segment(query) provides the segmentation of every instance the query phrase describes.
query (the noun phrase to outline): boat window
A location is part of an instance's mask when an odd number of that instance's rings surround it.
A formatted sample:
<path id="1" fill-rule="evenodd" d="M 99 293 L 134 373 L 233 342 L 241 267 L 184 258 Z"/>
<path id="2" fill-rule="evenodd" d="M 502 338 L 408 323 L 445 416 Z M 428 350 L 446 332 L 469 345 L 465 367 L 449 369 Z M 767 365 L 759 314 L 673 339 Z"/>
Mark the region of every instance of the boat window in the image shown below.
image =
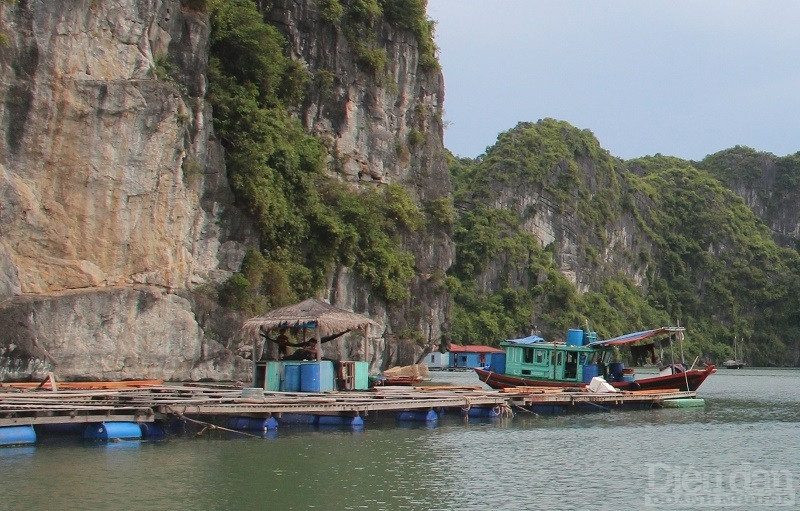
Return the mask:
<path id="1" fill-rule="evenodd" d="M 536 350 L 536 363 L 540 363 L 539 364 L 543 363 L 543 350 Z"/>
<path id="2" fill-rule="evenodd" d="M 556 364 L 557 366 L 561 366 L 563 361 L 563 354 L 562 352 L 558 352 L 557 355 L 557 360 Z"/>
<path id="3" fill-rule="evenodd" d="M 528 348 L 524 349 L 524 363 L 532 363 L 533 361 L 533 351 L 535 351 L 531 348 Z"/>
<path id="4" fill-rule="evenodd" d="M 579 356 L 579 364 L 581 365 L 585 365 L 586 363 L 586 354 L 582 353 Z"/>
<path id="5" fill-rule="evenodd" d="M 568 351 L 566 357 L 566 362 L 564 376 L 565 379 L 569 379 L 576 378 L 577 372 L 577 352 Z"/>

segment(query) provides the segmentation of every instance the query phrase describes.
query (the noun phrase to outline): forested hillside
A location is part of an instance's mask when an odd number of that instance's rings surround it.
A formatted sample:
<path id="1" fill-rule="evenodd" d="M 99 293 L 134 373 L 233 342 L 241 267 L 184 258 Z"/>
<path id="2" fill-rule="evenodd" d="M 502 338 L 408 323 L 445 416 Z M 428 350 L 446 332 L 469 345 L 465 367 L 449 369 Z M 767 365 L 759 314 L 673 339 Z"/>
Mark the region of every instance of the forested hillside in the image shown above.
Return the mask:
<path id="1" fill-rule="evenodd" d="M 677 321 L 688 328 L 687 358 L 699 357 L 718 362 L 732 355 L 730 344 L 735 336 L 745 340 L 748 358 L 753 365 L 796 364 L 800 321 L 796 289 L 800 279 L 800 259 L 795 250 L 779 247 L 772 239 L 768 227 L 746 206 L 745 201 L 711 174 L 721 175 L 716 154 L 699 163 L 658 155 L 630 161 L 617 160 L 601 149 L 592 133 L 562 122 L 546 119 L 534 124 L 525 122 L 499 136 L 496 144 L 477 160 L 450 159 L 457 219 L 454 233 L 458 257 L 448 280 L 454 296 L 453 331 L 456 343 L 477 339 L 492 342 L 537 331 L 549 337 L 563 336 L 567 328 L 586 324 L 606 337 Z"/>
<path id="2" fill-rule="evenodd" d="M 689 328 L 687 359 L 699 356 L 718 362 L 730 356 L 733 337 L 743 338 L 749 364 L 798 364 L 798 265 L 800 155 L 777 157 L 739 146 L 694 163 L 660 155 L 626 162 L 604 151 L 592 133 L 553 119 L 523 123 L 499 135 L 496 144 L 476 160 L 452 158 L 443 147 L 445 89 L 425 0 L 95 0 L 87 11 L 59 2 L 0 2 L 0 190 L 3 198 L 0 219 L 0 319 L 9 330 L 0 343 L 0 379 L 40 379 L 52 372 L 65 379 L 243 379 L 252 375 L 253 342 L 240 336 L 242 322 L 256 314 L 312 295 L 367 315 L 385 327 L 367 338 L 351 335 L 324 347 L 329 358 L 369 358 L 371 370 L 413 363 L 428 351 L 452 342 L 490 344 L 535 331 L 557 340 L 571 327 L 588 325 L 604 337 L 678 321 Z"/>

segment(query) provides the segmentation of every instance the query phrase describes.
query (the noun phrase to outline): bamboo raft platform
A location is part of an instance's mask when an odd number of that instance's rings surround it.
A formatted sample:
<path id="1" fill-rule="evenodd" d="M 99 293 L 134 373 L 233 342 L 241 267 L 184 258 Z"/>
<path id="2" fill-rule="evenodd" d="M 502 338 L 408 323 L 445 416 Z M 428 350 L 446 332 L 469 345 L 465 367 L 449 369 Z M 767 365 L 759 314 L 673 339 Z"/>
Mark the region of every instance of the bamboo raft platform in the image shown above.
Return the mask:
<path id="1" fill-rule="evenodd" d="M 696 393 L 683 391 L 650 391 L 603 393 L 539 387 L 519 387 L 497 391 L 465 386 L 378 387 L 368 391 L 334 391 L 321 393 L 275 392 L 227 384 L 167 384 L 157 381 L 133 382 L 88 383 L 75 386 L 68 383 L 45 385 L 0 384 L 0 427 L 26 425 L 111 422 L 135 422 L 144 423 L 189 418 L 274 417 L 279 419 L 285 414 L 306 414 L 368 417 L 382 411 L 392 412 L 452 409 L 466 411 L 475 408 L 503 409 L 510 412 L 513 408 L 529 409 L 538 406 L 574 407 L 587 404 L 603 408 L 630 405 L 642 407 L 660 407 L 665 400 L 694 398 Z"/>

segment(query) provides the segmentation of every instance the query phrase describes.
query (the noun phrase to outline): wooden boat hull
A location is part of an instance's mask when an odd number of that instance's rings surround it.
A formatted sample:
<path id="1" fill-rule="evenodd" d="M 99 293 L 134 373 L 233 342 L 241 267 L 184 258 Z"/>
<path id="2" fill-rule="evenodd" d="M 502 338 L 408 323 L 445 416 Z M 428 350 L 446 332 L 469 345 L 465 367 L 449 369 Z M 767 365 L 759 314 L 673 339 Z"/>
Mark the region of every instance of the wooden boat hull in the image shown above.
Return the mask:
<path id="1" fill-rule="evenodd" d="M 670 375 L 639 379 L 634 381 L 608 382 L 619 390 L 669 390 L 696 391 L 708 376 L 716 371 L 713 365 L 703 369 L 696 369 Z M 585 383 L 520 377 L 492 372 L 483 369 L 475 368 L 478 378 L 491 387 L 497 389 L 524 386 L 556 387 L 567 388 L 572 387 L 579 388 L 586 387 Z"/>
<path id="2" fill-rule="evenodd" d="M 396 377 L 386 377 L 378 379 L 374 379 L 370 381 L 370 385 L 374 387 L 377 386 L 411 386 L 419 384 L 423 381 L 423 377 L 408 377 L 398 376 Z"/>

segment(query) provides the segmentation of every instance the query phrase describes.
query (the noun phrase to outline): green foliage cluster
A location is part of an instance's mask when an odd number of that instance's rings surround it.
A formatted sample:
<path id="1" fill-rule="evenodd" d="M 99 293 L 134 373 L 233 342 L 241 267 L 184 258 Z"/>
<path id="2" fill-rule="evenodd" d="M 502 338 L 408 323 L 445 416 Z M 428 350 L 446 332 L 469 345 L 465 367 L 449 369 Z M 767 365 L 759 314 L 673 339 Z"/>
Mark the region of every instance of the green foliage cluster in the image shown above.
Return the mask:
<path id="1" fill-rule="evenodd" d="M 436 49 L 433 39 L 433 35 L 435 24 L 433 20 L 428 19 L 426 14 L 427 0 L 380 0 L 383 14 L 387 21 L 395 26 L 411 31 L 415 36 L 418 45 L 420 57 L 420 66 L 427 70 L 439 70 L 440 66 L 436 54 Z"/>
<path id="2" fill-rule="evenodd" d="M 769 225 L 785 225 L 785 215 L 796 210 L 796 205 L 800 199 L 800 152 L 780 158 L 770 153 L 757 152 L 750 148 L 738 146 L 708 156 L 702 161 L 696 163 L 697 168 L 708 172 L 728 187 L 735 190 L 746 190 L 750 199 L 763 216 L 763 220 Z M 800 237 L 792 232 L 782 232 L 775 237 L 782 244 L 800 250 Z"/>
<path id="3" fill-rule="evenodd" d="M 373 286 L 376 293 L 390 300 L 407 298 L 408 285 L 414 274 L 414 257 L 399 248 L 402 236 L 424 229 L 424 216 L 406 189 L 397 185 L 359 193 L 327 177 L 324 172 L 325 149 L 317 139 L 306 134 L 299 122 L 290 115 L 291 108 L 303 98 L 309 77 L 301 66 L 284 55 L 285 40 L 273 27 L 264 23 L 252 0 L 208 0 L 212 31 L 209 65 L 210 100 L 214 108 L 215 129 L 226 149 L 226 162 L 231 185 L 239 203 L 256 221 L 261 233 L 261 250 L 248 253 L 240 272 L 230 279 L 221 290 L 220 299 L 228 306 L 252 312 L 269 307 L 280 306 L 317 291 L 335 263 L 350 266 Z"/>
<path id="4" fill-rule="evenodd" d="M 378 47 L 375 24 L 380 18 L 399 28 L 411 31 L 416 39 L 420 56 L 419 66 L 425 70 L 439 70 L 440 66 L 436 54 L 436 49 L 433 39 L 434 22 L 427 18 L 426 11 L 427 0 L 315 0 L 321 12 L 322 18 L 329 23 L 340 25 L 357 58 L 358 64 L 373 74 L 376 79 L 380 79 L 384 73 L 387 62 L 386 52 Z"/>
<path id="5" fill-rule="evenodd" d="M 536 123 L 520 123 L 513 129 L 499 135 L 497 143 L 481 158 L 471 176 L 457 184 L 464 189 L 455 192 L 469 194 L 473 200 L 491 200 L 497 189 L 510 186 L 519 187 L 530 195 L 541 192 L 553 197 L 563 214 L 577 213 L 589 228 L 584 230 L 602 239 L 605 235 L 605 224 L 618 218 L 621 213 L 620 185 L 618 176 L 622 171 L 620 162 L 610 157 L 607 151 L 602 149 L 591 131 L 577 129 L 565 122 L 552 119 L 543 119 Z M 594 182 L 587 179 L 590 174 Z"/>

